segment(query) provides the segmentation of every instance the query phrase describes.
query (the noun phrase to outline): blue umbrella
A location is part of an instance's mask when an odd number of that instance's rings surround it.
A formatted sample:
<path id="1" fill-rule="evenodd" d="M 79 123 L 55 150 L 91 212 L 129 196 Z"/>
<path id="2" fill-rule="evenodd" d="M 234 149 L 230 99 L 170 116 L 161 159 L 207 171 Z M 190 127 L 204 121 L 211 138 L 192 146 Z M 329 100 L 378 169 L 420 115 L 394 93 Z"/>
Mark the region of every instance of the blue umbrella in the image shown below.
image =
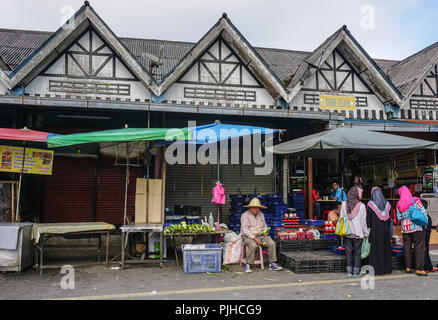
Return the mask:
<path id="1" fill-rule="evenodd" d="M 223 124 L 216 120 L 215 123 L 193 127 L 188 127 L 192 132 L 192 139 L 183 141 L 176 141 L 173 143 L 180 143 L 200 145 L 216 143 L 225 140 L 242 137 L 255 134 L 271 134 L 280 130 L 278 129 L 272 129 L 263 127 L 228 124 Z M 218 162 L 217 171 L 217 180 L 220 181 L 220 154 L 218 151 L 217 156 Z M 162 141 L 157 144 L 169 144 L 174 142 L 166 142 Z"/>

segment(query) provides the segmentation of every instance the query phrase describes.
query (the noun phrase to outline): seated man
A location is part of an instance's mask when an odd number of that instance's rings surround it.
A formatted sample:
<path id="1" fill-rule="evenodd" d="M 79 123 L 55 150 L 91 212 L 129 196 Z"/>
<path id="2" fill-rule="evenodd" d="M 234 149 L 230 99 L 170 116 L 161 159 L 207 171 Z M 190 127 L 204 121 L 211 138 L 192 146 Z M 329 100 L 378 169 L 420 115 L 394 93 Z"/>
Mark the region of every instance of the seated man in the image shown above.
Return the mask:
<path id="1" fill-rule="evenodd" d="M 267 227 L 263 213 L 260 212 L 260 208 L 267 209 L 267 207 L 261 205 L 259 199 L 253 198 L 247 206 L 244 207 L 250 208 L 241 215 L 241 230 L 240 234 L 245 245 L 247 246 L 245 272 L 252 272 L 250 265 L 254 265 L 254 260 L 256 249 L 258 249 L 258 245 L 268 248 L 269 270 L 279 271 L 283 269 L 275 263 L 277 261 L 276 250 L 276 244 L 268 235 L 264 235 L 263 232 L 267 230 Z"/>
<path id="2" fill-rule="evenodd" d="M 338 202 L 342 202 L 347 201 L 347 197 L 342 187 L 340 187 L 337 181 L 336 181 L 332 183 L 332 189 L 334 190 L 330 197 L 328 197 L 332 200 L 336 200 Z"/>

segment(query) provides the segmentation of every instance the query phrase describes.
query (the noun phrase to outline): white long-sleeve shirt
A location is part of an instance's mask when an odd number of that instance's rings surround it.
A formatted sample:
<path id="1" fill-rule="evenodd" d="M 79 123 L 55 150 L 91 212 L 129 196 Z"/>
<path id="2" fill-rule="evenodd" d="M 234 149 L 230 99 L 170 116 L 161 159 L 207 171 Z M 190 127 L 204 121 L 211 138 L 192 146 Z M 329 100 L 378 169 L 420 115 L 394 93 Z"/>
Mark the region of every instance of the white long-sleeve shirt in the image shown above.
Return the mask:
<path id="1" fill-rule="evenodd" d="M 366 219 L 366 208 L 365 204 L 361 203 L 360 206 L 358 214 L 351 220 L 350 221 L 351 233 L 346 237 L 357 238 L 363 238 L 369 236 L 369 234 Z M 343 202 L 341 207 L 341 211 L 340 216 L 342 217 L 346 215 L 347 215 L 347 207 L 346 202 Z"/>
<path id="2" fill-rule="evenodd" d="M 249 209 L 242 214 L 241 219 L 241 230 L 240 235 L 244 235 L 252 239 L 258 235 L 263 231 L 267 229 L 267 227 L 264 216 L 262 212 L 259 212 L 255 217 L 250 211 Z"/>

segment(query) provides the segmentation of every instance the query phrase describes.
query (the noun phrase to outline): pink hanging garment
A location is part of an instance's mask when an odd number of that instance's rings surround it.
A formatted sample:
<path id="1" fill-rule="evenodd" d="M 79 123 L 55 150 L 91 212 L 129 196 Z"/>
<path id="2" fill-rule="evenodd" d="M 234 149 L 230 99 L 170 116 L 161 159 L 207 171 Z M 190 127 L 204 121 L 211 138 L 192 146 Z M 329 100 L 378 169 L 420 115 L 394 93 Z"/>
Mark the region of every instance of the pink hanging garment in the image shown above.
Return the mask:
<path id="1" fill-rule="evenodd" d="M 216 204 L 217 205 L 221 205 L 225 204 L 225 189 L 223 188 L 221 183 L 217 182 L 215 187 L 213 189 L 212 193 L 213 195 L 212 202 Z"/>

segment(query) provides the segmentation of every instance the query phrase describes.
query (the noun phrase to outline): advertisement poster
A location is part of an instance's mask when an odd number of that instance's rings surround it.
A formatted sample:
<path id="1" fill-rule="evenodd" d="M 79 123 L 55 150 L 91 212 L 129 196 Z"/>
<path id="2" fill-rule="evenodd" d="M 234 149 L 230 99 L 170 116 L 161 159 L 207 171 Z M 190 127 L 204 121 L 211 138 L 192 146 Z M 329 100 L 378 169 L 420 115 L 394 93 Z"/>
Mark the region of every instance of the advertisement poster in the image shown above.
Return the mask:
<path id="1" fill-rule="evenodd" d="M 321 95 L 320 98 L 320 109 L 325 110 L 347 110 L 354 111 L 356 108 L 356 104 L 355 97 L 337 96 L 331 96 Z"/>
<path id="2" fill-rule="evenodd" d="M 54 152 L 50 150 L 45 150 L 39 149 L 18 147 L 4 146 L 0 146 L 0 171 L 15 173 L 19 173 L 21 172 L 26 173 L 47 175 L 51 175 L 52 173 L 53 160 Z M 23 152 L 25 149 L 25 157 L 23 163 Z"/>

